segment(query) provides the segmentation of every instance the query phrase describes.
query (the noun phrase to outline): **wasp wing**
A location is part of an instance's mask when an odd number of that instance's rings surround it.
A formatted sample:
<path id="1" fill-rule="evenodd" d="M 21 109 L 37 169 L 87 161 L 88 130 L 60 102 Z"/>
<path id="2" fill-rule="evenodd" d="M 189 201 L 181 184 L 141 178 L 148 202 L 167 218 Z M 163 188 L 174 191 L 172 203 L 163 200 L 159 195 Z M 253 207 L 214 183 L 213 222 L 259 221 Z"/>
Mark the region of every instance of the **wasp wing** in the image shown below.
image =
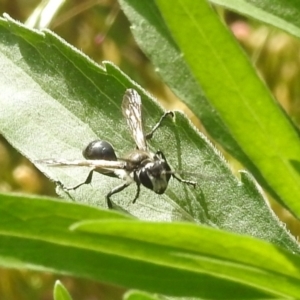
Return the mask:
<path id="1" fill-rule="evenodd" d="M 124 95 L 122 103 L 122 111 L 128 125 L 137 147 L 140 150 L 147 151 L 147 146 L 145 137 L 142 126 L 142 107 L 141 98 L 139 94 L 133 89 L 127 89 Z"/>
<path id="2" fill-rule="evenodd" d="M 36 160 L 35 163 L 49 165 L 47 166 L 60 167 L 81 167 L 79 166 L 89 167 L 93 168 L 98 171 L 101 172 L 101 170 L 108 170 L 112 171 L 122 169 L 126 169 L 126 162 L 124 161 L 119 161 L 97 160 L 76 160 L 54 159 L 43 159 L 41 160 Z"/>

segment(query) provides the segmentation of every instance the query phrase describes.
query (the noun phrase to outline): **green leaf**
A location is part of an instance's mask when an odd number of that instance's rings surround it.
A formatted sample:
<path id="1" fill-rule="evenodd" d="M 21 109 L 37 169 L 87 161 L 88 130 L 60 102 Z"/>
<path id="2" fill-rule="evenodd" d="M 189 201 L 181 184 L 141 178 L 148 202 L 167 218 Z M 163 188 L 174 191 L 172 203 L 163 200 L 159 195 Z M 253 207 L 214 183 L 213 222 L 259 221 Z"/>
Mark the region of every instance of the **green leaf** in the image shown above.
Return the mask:
<path id="1" fill-rule="evenodd" d="M 113 211 L 104 211 L 82 205 L 32 197 L 28 198 L 17 196 L 0 195 L 0 264 L 5 267 L 24 268 L 56 272 L 113 283 L 129 288 L 173 296 L 200 297 L 213 299 L 244 299 L 297 298 L 300 291 L 300 257 L 271 244 L 249 237 L 237 235 L 207 227 L 189 223 L 172 223 L 144 222 L 131 219 Z"/>
<path id="2" fill-rule="evenodd" d="M 68 291 L 58 279 L 55 283 L 54 290 L 54 300 L 72 300 L 72 298 Z"/>
<path id="3" fill-rule="evenodd" d="M 112 64 L 106 62 L 103 69 L 49 31 L 33 31 L 10 19 L 2 19 L 0 23 L 0 60 L 2 65 L 0 87 L 0 130 L 11 143 L 32 161 L 50 158 L 81 159 L 81 150 L 91 141 L 98 138 L 111 142 L 121 157 L 135 146 L 121 113 L 121 103 L 123 94 L 126 88 L 133 87 L 142 95 L 146 131 L 150 130 L 160 117 L 163 112 L 150 96 Z M 241 173 L 241 182 L 235 178 L 218 152 L 189 122 L 181 113 L 177 112 L 174 120 L 167 119 L 150 143 L 151 149 L 162 149 L 173 169 L 196 172 L 198 184 L 196 190 L 172 180 L 165 195 L 157 195 L 144 187 L 136 204 L 131 203 L 136 189 L 134 185 L 113 197 L 113 201 L 124 210 L 137 217 L 148 220 L 186 220 L 210 225 L 214 227 L 258 237 L 298 252 L 299 245 L 272 212 L 250 176 L 246 173 Z M 96 174 L 92 184 L 69 194 L 59 192 L 65 197 L 70 197 L 74 200 L 99 206 L 106 206 L 105 195 L 114 187 L 121 183 L 118 179 Z M 85 180 L 89 170 L 84 168 L 57 168 L 39 164 L 39 168 L 52 179 L 61 181 L 66 186 L 74 185 Z"/>
<path id="4" fill-rule="evenodd" d="M 285 296 L 299 293 L 295 289 L 300 275 L 298 267 L 299 257 L 283 251 L 275 246 L 261 241 L 246 237 L 238 236 L 212 229 L 183 223 L 154 223 L 122 221 L 118 222 L 88 221 L 76 224 L 72 228 L 80 231 L 93 233 L 99 239 L 106 237 L 121 237 L 122 255 L 135 258 L 137 260 L 151 261 L 157 265 L 171 266 L 195 272 L 199 271 L 209 275 L 228 279 L 254 287 L 261 288 L 265 291 L 277 291 L 278 295 Z M 102 245 L 93 249 L 96 251 L 102 249 Z M 223 300 L 231 297 L 223 295 Z M 238 256 L 237 253 L 244 253 Z"/>
<path id="5" fill-rule="evenodd" d="M 121 0 L 122 7 L 133 25 L 132 30 L 140 46 L 148 55 L 164 79 L 178 96 L 189 105 L 192 110 L 201 120 L 212 137 L 222 144 L 224 148 L 243 163 L 269 192 L 291 210 L 295 216 L 300 216 L 300 205 L 298 200 L 300 196 L 299 177 L 298 171 L 300 147 L 298 132 L 272 97 L 266 87 L 261 81 L 232 35 L 224 26 L 206 1 L 177 1 L 176 4 L 165 0 L 152 1 L 147 1 L 146 5 L 136 0 Z"/>

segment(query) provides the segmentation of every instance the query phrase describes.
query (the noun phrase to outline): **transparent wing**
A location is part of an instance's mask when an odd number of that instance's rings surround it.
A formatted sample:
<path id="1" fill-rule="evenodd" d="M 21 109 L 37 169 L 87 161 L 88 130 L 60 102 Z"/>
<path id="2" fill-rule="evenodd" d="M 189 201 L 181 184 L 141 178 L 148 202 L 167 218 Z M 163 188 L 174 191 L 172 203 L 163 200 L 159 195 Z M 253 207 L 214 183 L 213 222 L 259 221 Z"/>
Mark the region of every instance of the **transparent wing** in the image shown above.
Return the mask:
<path id="1" fill-rule="evenodd" d="M 91 167 L 98 170 L 98 171 L 103 170 L 109 170 L 113 171 L 117 169 L 125 169 L 126 167 L 126 162 L 124 161 L 119 161 L 97 160 L 77 160 L 55 159 L 43 159 L 41 160 L 36 160 L 35 163 L 49 165 L 47 166 L 60 167 L 78 167 L 80 166 Z"/>
<path id="2" fill-rule="evenodd" d="M 122 105 L 122 111 L 124 116 L 126 120 L 138 149 L 145 151 L 147 150 L 147 146 L 146 141 L 142 127 L 142 113 L 141 111 L 142 107 L 141 98 L 139 94 L 133 89 L 127 89 L 124 95 Z"/>

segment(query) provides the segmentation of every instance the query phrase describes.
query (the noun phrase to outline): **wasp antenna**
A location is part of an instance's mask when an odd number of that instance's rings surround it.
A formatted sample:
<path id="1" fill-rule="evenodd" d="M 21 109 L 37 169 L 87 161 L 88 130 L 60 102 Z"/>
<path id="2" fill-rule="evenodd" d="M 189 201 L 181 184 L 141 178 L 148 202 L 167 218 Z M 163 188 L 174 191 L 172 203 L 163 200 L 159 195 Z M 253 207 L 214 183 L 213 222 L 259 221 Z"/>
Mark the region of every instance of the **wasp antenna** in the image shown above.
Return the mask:
<path id="1" fill-rule="evenodd" d="M 227 176 L 217 175 L 207 175 L 200 172 L 194 172 L 178 170 L 174 170 L 176 171 L 164 171 L 164 175 L 165 174 L 177 175 L 176 174 L 192 176 L 204 179 L 214 180 L 222 178 Z"/>

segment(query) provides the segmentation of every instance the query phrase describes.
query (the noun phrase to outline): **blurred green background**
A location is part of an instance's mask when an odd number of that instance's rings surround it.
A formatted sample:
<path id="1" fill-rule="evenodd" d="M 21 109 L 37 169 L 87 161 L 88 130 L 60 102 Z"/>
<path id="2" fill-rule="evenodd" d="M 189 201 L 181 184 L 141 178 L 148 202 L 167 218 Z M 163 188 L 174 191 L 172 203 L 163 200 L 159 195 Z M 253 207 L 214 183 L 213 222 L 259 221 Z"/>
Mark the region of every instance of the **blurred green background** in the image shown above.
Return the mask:
<path id="1" fill-rule="evenodd" d="M 85 53 L 99 64 L 104 60 L 112 61 L 133 79 L 158 98 L 166 109 L 179 109 L 184 111 L 199 129 L 205 132 L 200 123 L 187 108 L 168 88 L 160 79 L 150 62 L 136 44 L 130 32 L 130 24 L 120 9 L 117 0 L 61 0 L 51 1 L 29 0 L 0 0 L 0 13 L 7 13 L 13 18 L 36 28 L 48 28 Z M 300 78 L 300 68 L 299 41 L 284 33 L 220 8 L 216 6 L 216 11 L 229 27 L 247 53 L 263 79 L 287 113 L 298 126 L 300 122 L 300 87 L 298 83 Z M 55 280 L 60 279 L 69 291 L 74 299 L 121 299 L 124 289 L 85 280 L 35 272 L 0 269 L 0 299 L 40 299 L 44 300 L 53 299 L 52 293 Z M 0 192 L 21 192 L 55 196 L 55 186 L 28 161 L 9 145 L 0 134 Z M 271 205 L 279 217 L 284 221 L 295 236 L 300 235 L 300 225 L 286 210 L 270 199 Z M 224 154 L 235 170 L 243 167 L 225 153 Z M 48 5 L 52 3 L 61 4 L 54 8 Z"/>

